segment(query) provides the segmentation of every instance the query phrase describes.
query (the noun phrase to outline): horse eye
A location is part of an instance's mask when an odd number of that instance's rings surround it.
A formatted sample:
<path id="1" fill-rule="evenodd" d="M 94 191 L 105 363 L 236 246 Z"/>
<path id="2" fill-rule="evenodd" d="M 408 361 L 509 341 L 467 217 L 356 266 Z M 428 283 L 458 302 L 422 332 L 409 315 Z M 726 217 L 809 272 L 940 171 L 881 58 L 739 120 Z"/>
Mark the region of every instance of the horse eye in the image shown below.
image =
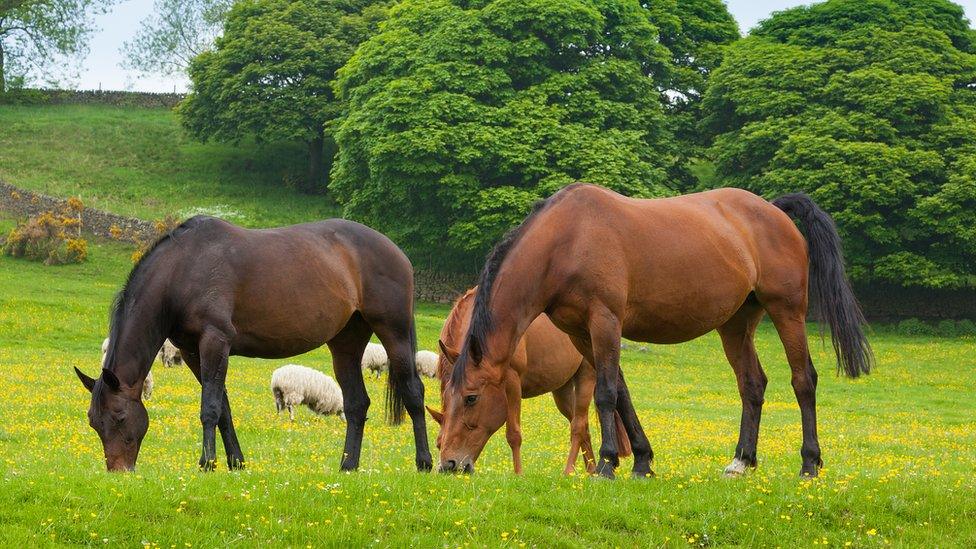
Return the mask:
<path id="1" fill-rule="evenodd" d="M 464 402 L 465 406 L 471 406 L 475 404 L 478 398 L 478 394 L 470 394 L 472 395 L 467 395 L 464 400 Z"/>

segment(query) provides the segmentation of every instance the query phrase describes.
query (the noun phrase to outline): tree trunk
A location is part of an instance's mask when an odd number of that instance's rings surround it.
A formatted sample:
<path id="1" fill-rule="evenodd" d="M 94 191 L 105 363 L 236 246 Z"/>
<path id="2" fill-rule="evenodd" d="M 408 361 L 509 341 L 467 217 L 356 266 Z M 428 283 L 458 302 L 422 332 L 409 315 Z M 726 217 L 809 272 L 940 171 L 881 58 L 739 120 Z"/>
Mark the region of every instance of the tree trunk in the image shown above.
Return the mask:
<path id="1" fill-rule="evenodd" d="M 320 192 L 324 186 L 324 181 L 325 173 L 323 157 L 324 157 L 324 130 L 320 128 L 312 139 L 308 143 L 309 160 L 308 173 L 306 180 L 305 192 Z"/>
<path id="2" fill-rule="evenodd" d="M 3 47 L 2 40 L 2 36 L 0 36 L 0 94 L 3 94 L 6 90 L 6 85 L 4 68 L 5 54 Z"/>

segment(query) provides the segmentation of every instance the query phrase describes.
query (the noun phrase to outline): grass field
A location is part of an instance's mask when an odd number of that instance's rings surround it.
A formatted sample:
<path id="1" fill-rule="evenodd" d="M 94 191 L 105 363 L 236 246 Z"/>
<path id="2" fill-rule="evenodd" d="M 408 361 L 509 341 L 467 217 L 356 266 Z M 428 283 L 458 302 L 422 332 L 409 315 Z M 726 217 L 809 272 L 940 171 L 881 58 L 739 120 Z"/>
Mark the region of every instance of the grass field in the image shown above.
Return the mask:
<path id="1" fill-rule="evenodd" d="M 367 429 L 361 471 L 350 475 L 337 472 L 344 426 L 336 417 L 320 418 L 303 409 L 293 423 L 276 416 L 268 385 L 271 370 L 285 362 L 232 358 L 228 389 L 249 469 L 232 473 L 219 466 L 216 473 L 199 473 L 198 387 L 187 369 L 154 368 L 157 389 L 148 404 L 151 422 L 135 474 L 105 474 L 99 441 L 85 420 L 88 396 L 73 374 L 72 365 L 96 374 L 109 303 L 129 266 L 129 249 L 119 244 L 94 244 L 87 264 L 52 268 L 2 256 L 0 268 L 0 546 L 74 544 L 177 547 L 194 546 L 566 546 L 919 546 L 976 546 L 976 398 L 976 340 L 914 339 L 878 333 L 873 340 L 879 361 L 875 374 L 857 381 L 835 378 L 828 354 L 818 345 L 815 359 L 822 373 L 819 395 L 820 433 L 826 467 L 818 481 L 799 481 L 799 416 L 779 342 L 768 325 L 762 327 L 758 347 L 770 379 L 760 439 L 760 469 L 743 479 L 724 479 L 720 473 L 732 454 L 738 430 L 739 404 L 733 377 L 714 334 L 684 345 L 624 351 L 624 364 L 638 411 L 655 449 L 657 479 L 606 481 L 560 474 L 568 440 L 568 427 L 547 396 L 527 401 L 524 414 L 524 477 L 513 476 L 503 435 L 494 436 L 472 477 L 415 473 L 409 428 L 382 424 L 382 381 L 366 381 L 374 403 Z M 421 304 L 417 312 L 421 347 L 433 349 L 446 306 Z M 327 352 L 320 350 L 291 360 L 329 370 Z M 437 405 L 436 384 L 427 381 L 427 402 Z"/>
<path id="2" fill-rule="evenodd" d="M 272 226 L 333 217 L 338 209 L 328 197 L 299 194 L 289 184 L 305 173 L 304 147 L 279 145 L 262 147 L 251 144 L 232 145 L 194 142 L 182 133 L 176 115 L 170 110 L 104 106 L 12 106 L 0 105 L 0 181 L 56 196 L 79 196 L 88 206 L 146 219 L 158 219 L 170 215 L 184 219 L 195 213 L 210 213 L 246 226 Z"/>

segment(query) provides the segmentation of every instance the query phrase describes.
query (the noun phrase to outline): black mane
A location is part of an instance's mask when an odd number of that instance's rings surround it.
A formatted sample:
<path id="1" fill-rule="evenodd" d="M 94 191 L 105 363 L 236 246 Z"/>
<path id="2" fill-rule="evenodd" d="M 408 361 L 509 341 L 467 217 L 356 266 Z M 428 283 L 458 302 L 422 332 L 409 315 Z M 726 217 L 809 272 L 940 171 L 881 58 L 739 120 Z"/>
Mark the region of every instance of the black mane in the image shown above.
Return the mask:
<path id="1" fill-rule="evenodd" d="M 103 369 L 113 370 L 116 352 L 119 333 L 126 320 L 128 309 L 127 305 L 131 299 L 133 293 L 140 285 L 147 268 L 152 262 L 157 251 L 164 243 L 175 241 L 180 235 L 197 226 L 203 221 L 211 219 L 207 216 L 194 216 L 160 237 L 155 241 L 148 251 L 143 254 L 129 273 L 125 282 L 120 290 L 116 295 L 110 310 L 109 346 L 105 358 Z"/>
<path id="2" fill-rule="evenodd" d="M 500 269 L 512 248 L 517 243 L 527 227 L 536 217 L 539 212 L 543 210 L 566 191 L 581 184 L 576 183 L 562 189 L 548 198 L 536 202 L 522 223 L 508 231 L 489 253 L 477 283 L 478 288 L 467 335 L 453 370 L 451 379 L 456 391 L 464 380 L 466 365 L 470 361 L 472 350 L 476 355 L 476 362 L 480 360 L 480 355 L 485 347 L 486 338 L 492 327 L 493 321 L 489 306 L 495 280 Z"/>

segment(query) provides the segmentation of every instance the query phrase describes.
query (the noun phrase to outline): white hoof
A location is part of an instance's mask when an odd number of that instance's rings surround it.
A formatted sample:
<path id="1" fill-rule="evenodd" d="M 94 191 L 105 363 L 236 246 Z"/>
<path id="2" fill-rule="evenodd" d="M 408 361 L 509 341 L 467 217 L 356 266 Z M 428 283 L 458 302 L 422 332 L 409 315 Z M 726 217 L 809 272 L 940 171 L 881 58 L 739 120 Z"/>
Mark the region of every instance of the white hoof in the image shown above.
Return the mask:
<path id="1" fill-rule="evenodd" d="M 724 470 L 724 475 L 727 477 L 736 477 L 744 475 L 748 471 L 749 465 L 744 461 L 736 457 Z"/>

